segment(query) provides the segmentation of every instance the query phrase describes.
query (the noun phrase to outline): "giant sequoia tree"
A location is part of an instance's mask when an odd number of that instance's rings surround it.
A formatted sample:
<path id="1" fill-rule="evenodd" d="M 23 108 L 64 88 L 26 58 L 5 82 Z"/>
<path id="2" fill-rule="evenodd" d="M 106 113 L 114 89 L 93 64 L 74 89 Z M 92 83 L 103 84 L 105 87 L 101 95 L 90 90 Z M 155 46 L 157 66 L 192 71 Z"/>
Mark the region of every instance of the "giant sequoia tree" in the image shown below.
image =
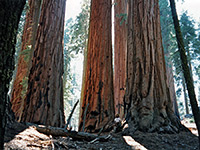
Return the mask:
<path id="1" fill-rule="evenodd" d="M 173 111 L 173 103 L 169 93 L 171 91 L 168 89 L 167 82 L 166 71 L 162 43 L 160 23 L 160 18 L 159 11 L 158 0 L 148 0 L 150 1 L 142 0 L 143 1 L 135 0 L 136 1 L 129 0 L 128 15 L 128 37 L 127 41 L 128 45 L 127 50 L 127 83 L 126 96 L 125 100 L 126 104 L 127 114 L 126 118 L 129 124 L 129 127 L 133 129 L 137 129 L 150 132 L 160 130 L 161 128 L 165 131 L 170 132 L 178 131 L 179 125 Z"/>
<path id="2" fill-rule="evenodd" d="M 86 68 L 84 90 L 81 113 L 79 130 L 83 129 L 84 123 L 85 123 L 85 130 L 90 131 L 95 131 L 101 128 L 107 123 L 114 118 L 113 89 L 113 82 L 112 75 L 113 77 L 112 64 L 112 48 L 111 43 L 112 45 L 111 38 L 111 0 L 100 0 L 102 1 L 95 0 L 91 0 L 91 10 L 90 23 L 88 44 Z M 84 116 L 84 112 L 86 112 L 85 118 L 85 122 L 83 120 Z"/>
<path id="3" fill-rule="evenodd" d="M 26 20 L 23 32 L 22 40 L 22 44 L 20 52 L 19 60 L 18 60 L 16 77 L 14 81 L 13 88 L 11 96 L 12 109 L 15 114 L 15 117 L 20 121 L 23 110 L 25 97 L 27 88 L 28 77 L 30 68 L 31 68 L 32 62 L 31 60 L 35 44 L 37 30 L 39 18 L 40 10 L 41 0 L 30 0 L 29 3 L 29 8 L 26 14 Z"/>
<path id="4" fill-rule="evenodd" d="M 22 121 L 30 122 L 48 125 L 55 126 L 64 126 L 63 96 L 63 48 L 62 41 L 63 43 L 64 24 L 65 6 L 66 0 L 59 0 L 61 1 L 53 0 L 43 0 L 43 1 L 37 34 L 36 41 L 32 63 L 32 67 L 30 71 L 27 95 L 25 101 L 25 106 L 22 118 Z"/>
<path id="5" fill-rule="evenodd" d="M 24 0 L 1 0 L 0 3 L 0 54 L 0 149 L 3 149 L 4 141 L 4 135 L 6 122 L 6 118 L 5 114 L 6 104 L 8 100 L 7 94 L 9 89 L 9 84 L 12 77 L 12 72 L 14 68 L 14 55 L 15 51 L 16 37 L 18 25 L 22 11 L 26 1 Z"/>
<path id="6" fill-rule="evenodd" d="M 114 29 L 115 33 L 114 48 L 114 73 L 114 97 L 115 113 L 121 114 L 120 115 L 120 117 L 122 117 L 124 113 L 123 104 L 125 92 L 126 80 L 126 63 L 127 43 L 127 1 L 125 0 L 116 0 L 115 3 L 114 8 L 115 18 L 114 16 L 115 22 L 114 23 L 115 27 Z"/>

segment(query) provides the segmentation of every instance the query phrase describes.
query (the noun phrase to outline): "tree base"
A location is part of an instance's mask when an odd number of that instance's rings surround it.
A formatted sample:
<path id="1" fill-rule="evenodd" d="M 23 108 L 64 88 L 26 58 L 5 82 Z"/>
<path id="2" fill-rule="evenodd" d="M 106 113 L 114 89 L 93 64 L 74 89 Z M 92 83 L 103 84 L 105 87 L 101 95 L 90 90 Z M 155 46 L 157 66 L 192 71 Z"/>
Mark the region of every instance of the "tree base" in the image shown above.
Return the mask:
<path id="1" fill-rule="evenodd" d="M 181 132 L 181 131 L 186 132 L 192 132 L 189 129 L 180 123 L 178 126 L 173 125 L 170 123 L 167 125 L 158 126 L 158 124 L 154 124 L 149 130 L 142 130 L 142 129 L 138 127 L 138 125 L 131 122 L 128 124 L 128 128 L 126 128 L 122 131 L 122 135 L 133 135 L 136 131 L 140 130 L 139 131 L 143 132 L 152 133 L 156 132 L 160 134 L 177 134 Z"/>

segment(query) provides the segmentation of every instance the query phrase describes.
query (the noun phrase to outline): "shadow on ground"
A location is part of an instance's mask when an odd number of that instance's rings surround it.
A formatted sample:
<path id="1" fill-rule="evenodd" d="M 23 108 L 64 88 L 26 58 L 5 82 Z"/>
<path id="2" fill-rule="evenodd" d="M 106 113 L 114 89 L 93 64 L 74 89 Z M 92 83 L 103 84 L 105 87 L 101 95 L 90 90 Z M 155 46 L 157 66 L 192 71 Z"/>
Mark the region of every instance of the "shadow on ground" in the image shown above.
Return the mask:
<path id="1" fill-rule="evenodd" d="M 69 137 L 56 137 L 48 136 L 44 134 L 40 133 L 32 126 L 28 126 L 24 124 L 16 122 L 8 124 L 6 131 L 5 142 L 5 150 L 10 149 L 27 150 L 32 149 L 36 150 L 37 149 L 53 149 L 58 150 L 56 149 L 83 150 L 147 150 L 145 149 L 152 150 L 198 150 L 198 137 L 193 134 L 189 132 L 182 132 L 178 134 L 167 134 L 149 133 L 145 133 L 137 131 L 131 136 L 122 136 L 122 133 L 112 133 L 112 139 L 106 142 L 101 142 L 97 141 L 90 143 L 92 142 L 74 140 Z"/>
<path id="2" fill-rule="evenodd" d="M 167 134 L 149 133 L 145 133 L 138 131 L 136 131 L 132 137 L 134 140 L 149 150 L 198 150 L 198 137 L 190 132 L 181 132 L 177 134 Z"/>

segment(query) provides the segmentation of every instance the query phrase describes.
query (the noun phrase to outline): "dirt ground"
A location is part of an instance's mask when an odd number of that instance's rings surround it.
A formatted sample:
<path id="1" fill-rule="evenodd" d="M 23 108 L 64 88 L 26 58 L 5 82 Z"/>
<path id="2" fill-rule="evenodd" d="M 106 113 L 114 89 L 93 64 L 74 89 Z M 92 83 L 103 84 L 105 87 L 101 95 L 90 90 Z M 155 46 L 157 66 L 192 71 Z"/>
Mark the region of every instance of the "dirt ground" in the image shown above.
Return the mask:
<path id="1" fill-rule="evenodd" d="M 182 132 L 178 134 L 167 134 L 149 133 L 145 133 L 138 131 L 135 132 L 133 136 L 124 136 L 120 133 L 112 133 L 109 141 L 105 142 L 101 142 L 97 141 L 93 142 L 81 141 L 74 140 L 68 137 L 56 137 L 48 136 L 44 134 L 38 132 L 35 128 L 31 126 L 27 126 L 23 124 L 14 122 L 16 123 L 8 124 L 6 132 L 5 143 L 5 150 L 11 149 L 20 150 L 27 150 L 31 149 L 35 150 L 40 149 L 48 149 L 59 150 L 57 149 L 63 150 L 67 149 L 72 150 L 147 150 L 145 149 L 152 150 L 198 150 L 198 137 L 190 132 Z"/>

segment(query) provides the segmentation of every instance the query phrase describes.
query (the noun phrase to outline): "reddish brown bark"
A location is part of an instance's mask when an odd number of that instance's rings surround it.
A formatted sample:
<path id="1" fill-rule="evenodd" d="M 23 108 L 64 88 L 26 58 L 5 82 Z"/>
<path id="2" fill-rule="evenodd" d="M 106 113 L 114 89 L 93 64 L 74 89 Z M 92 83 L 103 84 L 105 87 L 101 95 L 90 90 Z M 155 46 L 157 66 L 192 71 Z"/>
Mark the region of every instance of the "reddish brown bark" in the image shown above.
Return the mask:
<path id="1" fill-rule="evenodd" d="M 127 23 L 126 25 L 127 19 L 127 4 L 126 0 L 116 0 L 115 3 L 114 7 L 115 15 L 114 20 L 115 18 L 114 27 L 115 36 L 114 51 L 114 65 L 115 63 L 114 70 L 114 97 L 115 113 L 120 115 L 120 117 L 123 117 L 124 111 L 124 106 L 123 108 L 126 82 L 126 63 L 127 43 Z"/>
<path id="2" fill-rule="evenodd" d="M 167 80 L 167 86 L 169 90 L 170 99 L 172 100 L 173 104 L 173 109 L 177 117 L 180 118 L 179 114 L 177 101 L 176 97 L 175 88 L 174 84 L 173 71 L 172 67 L 173 65 L 169 57 L 171 56 L 168 55 L 170 55 L 169 52 L 165 53 L 165 55 L 168 59 L 169 58 L 167 63 L 165 60 L 166 64 L 166 68 Z"/>
<path id="3" fill-rule="evenodd" d="M 112 62 L 112 58 L 111 25 L 111 0 L 101 0 L 103 1 L 91 0 L 91 13 L 90 22 L 89 37 L 88 44 L 86 69 L 84 91 L 84 97 L 81 108 L 82 107 L 80 123 L 79 130 L 81 130 L 83 126 L 83 119 L 85 108 L 89 102 L 89 106 L 86 114 L 85 127 L 85 131 L 96 131 L 98 130 L 114 118 L 113 82 Z"/>
<path id="4" fill-rule="evenodd" d="M 130 127 L 144 131 L 160 131 L 161 127 L 163 132 L 166 130 L 166 132 L 177 132 L 179 125 L 173 111 L 173 103 L 170 97 L 169 90 L 167 86 L 167 81 L 166 72 L 162 42 L 160 24 L 160 18 L 159 13 L 158 0 L 149 0 L 135 1 L 129 0 L 128 29 L 127 68 L 127 83 L 126 98 L 127 118 Z"/>
<path id="5" fill-rule="evenodd" d="M 31 67 L 29 78 L 27 95 L 25 101 L 25 107 L 22 118 L 22 121 L 55 126 L 63 126 L 64 124 L 63 96 L 63 42 L 64 25 L 65 7 L 66 0 L 55 1 L 57 0 L 43 0 L 39 24 L 34 52 L 32 68 Z"/>
<path id="6" fill-rule="evenodd" d="M 41 0 L 30 0 L 29 3 L 29 10 L 27 10 L 26 17 L 26 22 L 24 27 L 22 40 L 22 44 L 20 52 L 22 54 L 20 54 L 17 66 L 17 70 L 16 77 L 14 81 L 11 97 L 12 109 L 15 114 L 16 119 L 19 121 L 21 120 L 21 116 L 24 108 L 24 102 L 26 90 L 27 90 L 25 85 L 23 86 L 22 84 L 26 84 L 27 86 L 27 80 L 29 73 L 30 67 L 32 62 L 31 61 L 33 50 L 35 43 L 35 34 L 37 30 L 38 23 L 40 11 Z M 27 57 L 29 58 L 28 61 L 24 58 Z M 25 51 L 27 51 L 27 53 L 22 53 Z"/>
<path id="7" fill-rule="evenodd" d="M 173 109 L 177 117 L 180 118 L 178 107 L 176 96 L 174 82 L 172 68 L 170 67 L 166 67 L 167 75 L 167 85 L 169 89 L 170 94 L 170 98 L 173 102 Z"/>

